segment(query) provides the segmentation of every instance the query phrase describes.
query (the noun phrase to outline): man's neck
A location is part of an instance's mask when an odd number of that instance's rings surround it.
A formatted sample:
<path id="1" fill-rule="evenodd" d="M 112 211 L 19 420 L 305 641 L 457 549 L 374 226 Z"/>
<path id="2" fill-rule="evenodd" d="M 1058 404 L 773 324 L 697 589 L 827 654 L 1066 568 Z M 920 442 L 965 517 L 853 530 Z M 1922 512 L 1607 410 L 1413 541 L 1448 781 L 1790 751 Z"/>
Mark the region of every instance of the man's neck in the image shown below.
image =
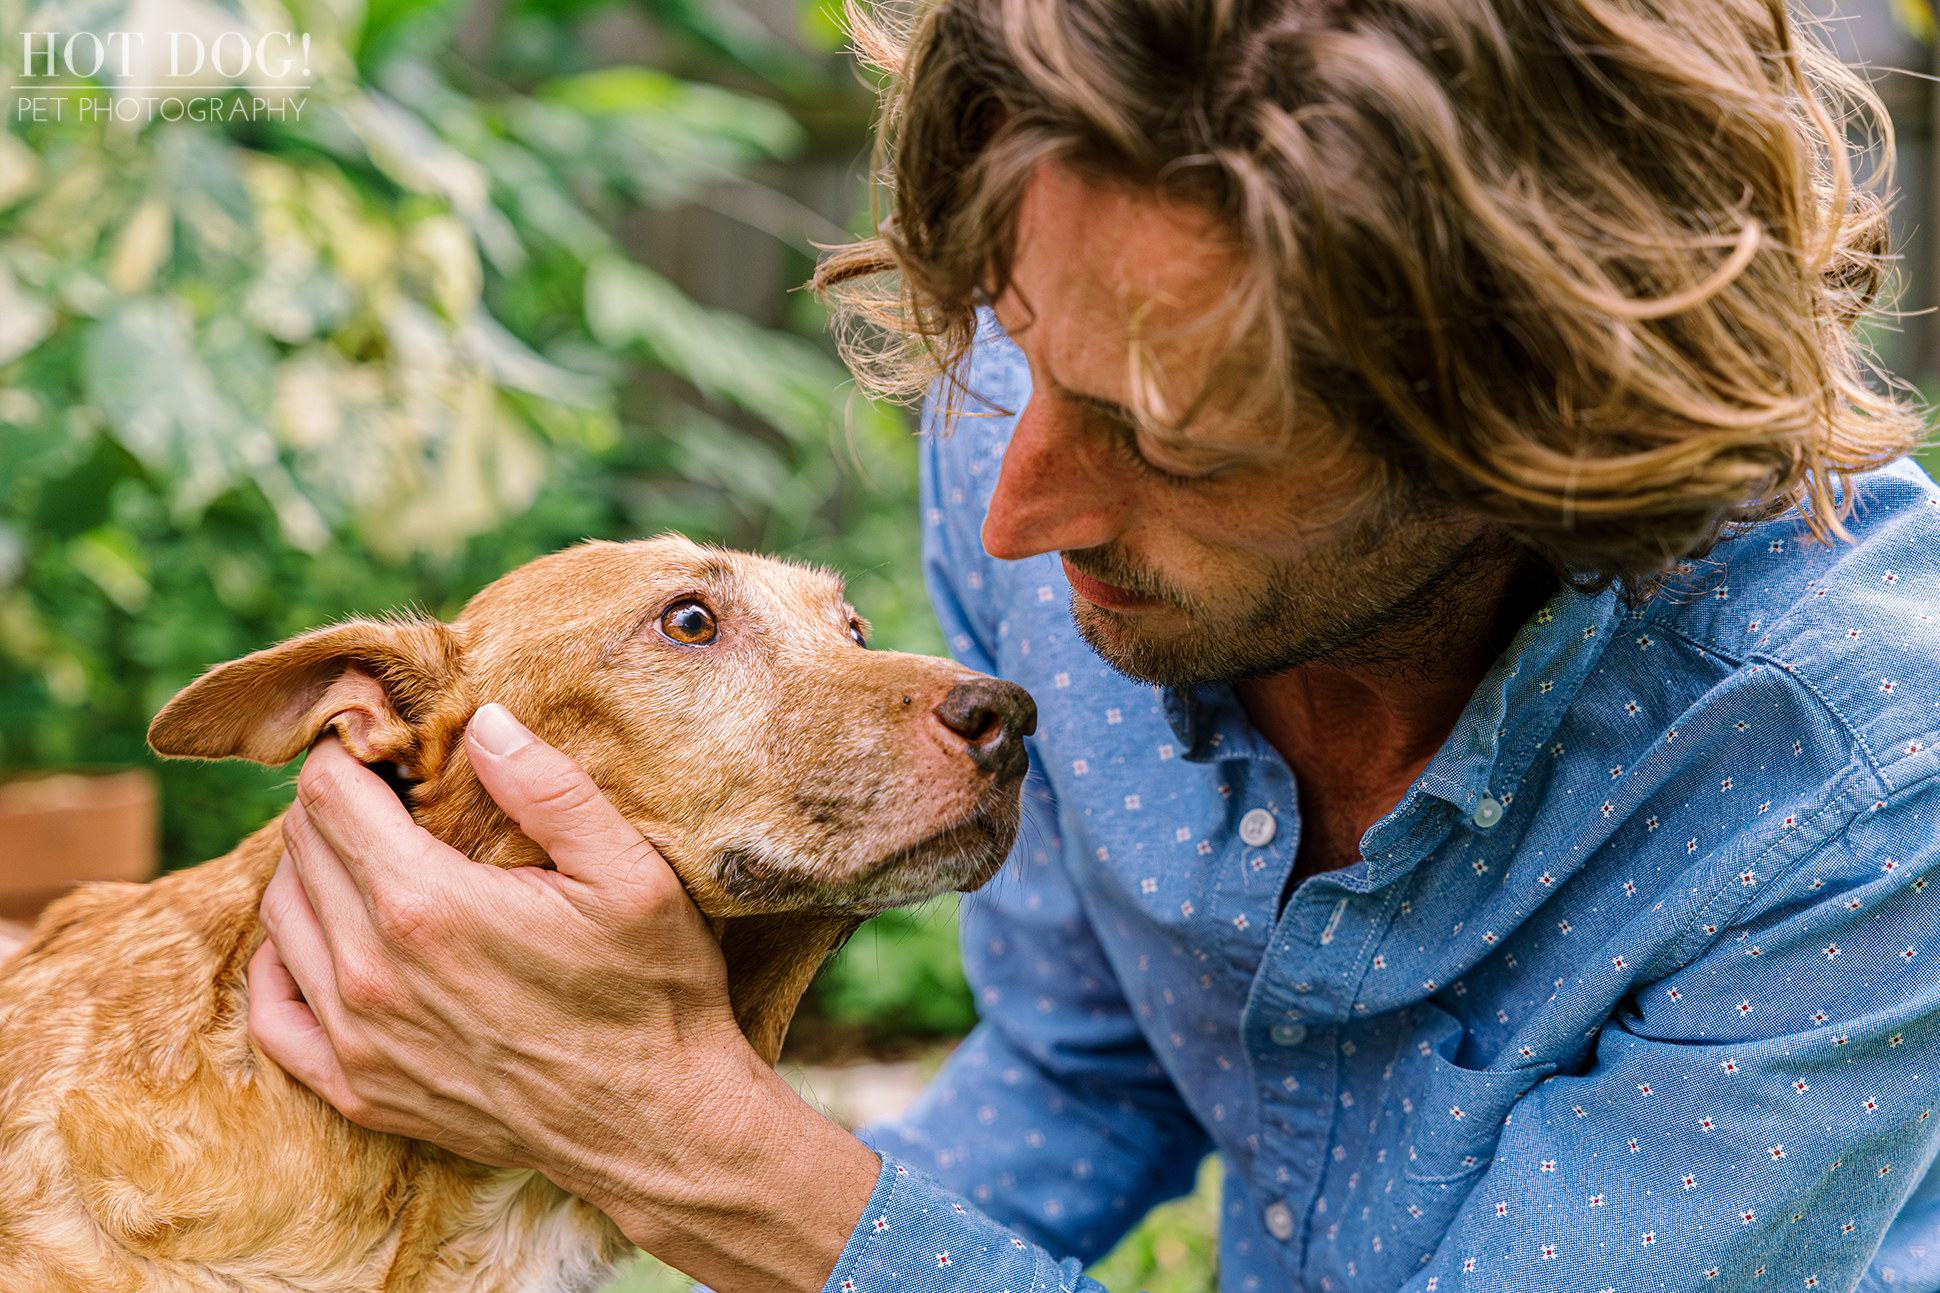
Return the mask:
<path id="1" fill-rule="evenodd" d="M 1480 682 L 1520 626 L 1555 589 L 1555 581 L 1531 562 L 1518 558 L 1455 571 L 1446 582 L 1447 614 L 1426 630 L 1417 627 L 1359 652 L 1308 663 L 1280 674 L 1236 683 L 1236 692 L 1251 721 L 1289 763 L 1298 784 L 1302 824 L 1294 881 L 1357 862 L 1361 835 L 1398 803 L 1448 738 Z"/>

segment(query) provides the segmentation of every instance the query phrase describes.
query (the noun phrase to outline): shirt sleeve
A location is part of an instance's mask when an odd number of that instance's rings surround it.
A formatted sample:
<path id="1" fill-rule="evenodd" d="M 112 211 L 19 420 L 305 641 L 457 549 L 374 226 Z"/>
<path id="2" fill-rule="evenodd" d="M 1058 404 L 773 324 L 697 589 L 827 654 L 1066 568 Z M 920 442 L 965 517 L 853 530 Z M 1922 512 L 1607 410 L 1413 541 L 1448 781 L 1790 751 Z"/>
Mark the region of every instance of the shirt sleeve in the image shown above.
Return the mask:
<path id="1" fill-rule="evenodd" d="M 1547 1287 L 1599 1290 L 1620 1270 L 1625 1288 L 1669 1289 L 1787 1287 L 1852 1289 L 1875 1261 L 1881 1274 L 1899 1259 L 1902 1278 L 1920 1264 L 1933 1236 L 1899 1237 L 1894 1221 L 1932 1163 L 1940 1095 L 1940 984 L 1930 962 L 1940 867 L 1940 788 L 1931 782 L 1873 805 L 1828 804 L 1800 829 L 1825 829 L 1832 837 L 1768 877 L 1758 873 L 1771 858 L 1746 858 L 1741 883 L 1761 896 L 1712 927 L 1701 910 L 1689 932 L 1703 950 L 1687 963 L 1670 965 L 1619 1005 L 1583 1073 L 1544 1078 L 1511 1109 L 1491 1162 L 1407 1289 L 1417 1293 L 1475 1287 L 1473 1279 L 1543 1280 Z"/>
<path id="2" fill-rule="evenodd" d="M 865 1143 L 899 1157 L 897 1166 L 974 1200 L 980 1224 L 1003 1223 L 1043 1274 L 1052 1252 L 1088 1260 L 1101 1255 L 1155 1203 L 1190 1191 L 1209 1142 L 1145 1042 L 1064 867 L 1057 803 L 1039 768 L 1034 739 L 1018 845 L 1002 873 L 962 904 L 965 969 L 977 996 L 981 1021 L 902 1120 L 863 1129 Z M 963 419 L 953 436 L 926 435 L 922 456 L 925 571 L 938 621 L 955 657 L 972 668 L 999 673 L 996 626 L 1006 573 L 981 550 L 980 522 L 1011 425 L 1029 390 L 1015 349 L 998 336 L 981 341 L 971 383 L 984 414 Z M 896 1199 L 931 1188 L 897 1176 Z M 881 1248 L 887 1233 L 864 1229 L 856 1237 Z M 935 1224 L 961 1214 L 926 1203 Z"/>
<path id="3" fill-rule="evenodd" d="M 972 1204 L 889 1155 L 884 1155 L 877 1185 L 859 1223 L 824 1288 L 824 1293 L 1054 1293 L 1107 1293 L 1103 1286 L 1083 1276 L 1081 1264 L 1075 1257 L 1061 1261 L 990 1219 Z"/>
<path id="4" fill-rule="evenodd" d="M 1211 1146 L 1138 1029 L 1063 867 L 1053 804 L 1040 777 L 1027 782 L 1026 817 L 1018 848 L 1002 873 L 961 907 L 965 970 L 977 997 L 981 1021 L 900 1121 L 865 1129 L 863 1137 L 874 1148 L 899 1154 L 1038 1244 L 1088 1261 L 1104 1254 L 1152 1205 L 1192 1190 L 1196 1165 Z"/>

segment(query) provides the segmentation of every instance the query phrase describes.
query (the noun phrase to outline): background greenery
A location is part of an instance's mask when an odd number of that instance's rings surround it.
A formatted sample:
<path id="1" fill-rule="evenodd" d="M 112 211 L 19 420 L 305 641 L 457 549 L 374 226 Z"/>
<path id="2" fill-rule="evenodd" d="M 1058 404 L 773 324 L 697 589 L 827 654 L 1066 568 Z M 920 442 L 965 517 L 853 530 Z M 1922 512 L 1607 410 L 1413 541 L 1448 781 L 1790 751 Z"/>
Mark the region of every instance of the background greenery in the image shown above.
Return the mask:
<path id="1" fill-rule="evenodd" d="M 448 617 L 484 582 L 531 557 L 587 536 L 623 538 L 665 530 L 839 565 L 883 643 L 924 651 L 938 645 L 914 569 L 913 446 L 901 415 L 852 399 L 809 301 L 790 309 L 797 333 L 703 306 L 629 252 L 627 222 L 804 149 L 807 117 L 860 94 L 835 68 L 768 34 L 724 27 L 715 11 L 670 0 L 646 13 L 675 61 L 742 85 L 738 91 L 638 66 L 599 66 L 579 28 L 604 12 L 581 0 L 524 0 L 507 6 L 374 0 L 367 14 L 296 0 L 290 22 L 313 35 L 314 88 L 300 122 L 223 126 L 12 123 L 0 149 L 0 768 L 151 763 L 141 736 L 155 709 L 202 669 L 338 616 L 412 605 Z M 287 775 L 238 764 L 162 764 L 165 862 L 182 866 L 221 852 L 287 798 Z M 35 16 L 34 27 L 80 27 L 78 5 Z M 800 253 L 783 266 L 798 283 L 810 262 Z"/>
<path id="2" fill-rule="evenodd" d="M 10 120 L 0 139 L 0 772 L 79 765 L 149 766 L 162 781 L 164 865 L 181 867 L 221 853 L 287 802 L 292 769 L 154 761 L 142 737 L 152 713 L 200 670 L 341 616 L 410 606 L 449 618 L 478 587 L 529 558 L 586 537 L 629 538 L 663 530 L 838 566 L 882 645 L 940 651 L 917 571 L 914 445 L 905 416 L 858 400 L 827 345 L 820 309 L 796 288 L 860 200 L 871 89 L 857 80 L 828 11 L 796 0 L 454 0 L 231 0 L 228 22 L 311 33 L 309 97 L 299 121 L 140 125 Z M 954 896 L 868 925 L 815 986 L 800 1027 L 840 1059 L 964 1033 L 975 1017 L 957 961 Z M 126 29 L 143 21 L 125 0 L 0 1 L 5 30 Z M 169 31 L 202 0 L 149 0 L 147 22 Z M 627 1287 L 681 1287 L 680 1277 L 643 1260 Z"/>

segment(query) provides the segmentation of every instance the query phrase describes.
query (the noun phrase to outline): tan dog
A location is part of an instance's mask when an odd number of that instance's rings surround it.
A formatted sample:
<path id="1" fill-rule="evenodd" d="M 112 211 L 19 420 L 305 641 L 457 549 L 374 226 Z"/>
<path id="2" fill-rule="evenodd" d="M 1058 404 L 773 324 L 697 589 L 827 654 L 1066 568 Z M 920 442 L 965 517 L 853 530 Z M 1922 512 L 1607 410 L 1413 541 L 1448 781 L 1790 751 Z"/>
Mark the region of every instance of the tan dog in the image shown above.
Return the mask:
<path id="1" fill-rule="evenodd" d="M 162 755 L 286 763 L 330 727 L 360 760 L 402 768 L 414 817 L 434 835 L 480 861 L 507 867 L 546 862 L 475 780 L 460 737 L 477 705 L 496 699 L 582 766 L 675 868 L 723 942 L 737 1021 L 771 1064 L 806 983 L 863 915 L 990 878 L 1011 847 L 1033 708 L 1026 693 L 939 659 L 863 650 L 861 625 L 830 574 L 668 539 L 583 546 L 524 566 L 479 593 L 455 622 L 351 620 L 214 669 L 174 698 L 149 729 Z M 247 1034 L 245 965 L 263 938 L 256 907 L 282 851 L 274 821 L 225 857 L 146 885 L 95 884 L 53 905 L 0 977 L 0 1289 L 8 1293 L 344 1290 L 416 1293 L 592 1290 L 629 1246 L 605 1216 L 535 1173 L 478 1166 L 431 1146 L 358 1129 L 254 1050 Z"/>

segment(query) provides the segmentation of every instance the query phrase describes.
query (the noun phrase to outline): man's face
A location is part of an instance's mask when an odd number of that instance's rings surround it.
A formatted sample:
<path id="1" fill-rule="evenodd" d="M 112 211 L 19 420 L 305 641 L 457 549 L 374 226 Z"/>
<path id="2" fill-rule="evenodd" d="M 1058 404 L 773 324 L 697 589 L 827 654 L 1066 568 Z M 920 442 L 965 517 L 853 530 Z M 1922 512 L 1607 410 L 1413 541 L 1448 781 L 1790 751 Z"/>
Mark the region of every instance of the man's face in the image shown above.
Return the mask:
<path id="1" fill-rule="evenodd" d="M 1011 286 L 996 303 L 996 314 L 1028 359 L 1034 390 L 1018 421 L 983 530 L 986 551 L 1005 560 L 1059 550 L 1074 592 L 1073 612 L 1081 634 L 1108 663 L 1136 679 L 1171 685 L 1268 675 L 1323 657 L 1352 657 L 1377 664 L 1387 643 L 1441 614 L 1440 592 L 1478 537 L 1479 527 L 1442 511 L 1400 505 L 1381 518 L 1345 517 L 1343 503 L 1359 495 L 1372 464 L 1339 434 L 1321 436 L 1325 454 L 1280 447 L 1274 429 L 1248 424 L 1219 390 L 1240 380 L 1230 363 L 1218 371 L 1226 329 L 1198 324 L 1227 297 L 1236 279 L 1238 260 L 1217 222 L 1194 208 L 1087 181 L 1059 164 L 1037 170 L 1023 196 Z M 1130 411 L 1150 373 L 1172 408 L 1188 405 L 1214 373 L 1213 386 L 1174 432 L 1143 431 Z"/>

